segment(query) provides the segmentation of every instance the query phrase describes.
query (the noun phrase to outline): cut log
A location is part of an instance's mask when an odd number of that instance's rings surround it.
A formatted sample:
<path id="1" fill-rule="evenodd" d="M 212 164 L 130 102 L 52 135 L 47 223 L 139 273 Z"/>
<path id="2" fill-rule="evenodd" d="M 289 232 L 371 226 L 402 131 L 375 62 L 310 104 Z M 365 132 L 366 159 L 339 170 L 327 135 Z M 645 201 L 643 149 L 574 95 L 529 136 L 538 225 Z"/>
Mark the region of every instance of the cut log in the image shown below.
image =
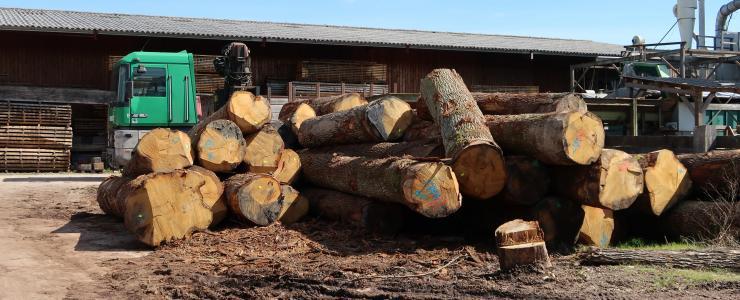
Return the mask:
<path id="1" fill-rule="evenodd" d="M 702 197 L 711 199 L 716 198 L 725 198 L 726 201 L 730 201 L 740 193 L 740 153 L 740 149 L 733 150 L 717 150 L 705 153 L 683 154 L 677 157 L 687 169 L 697 195 Z"/>
<path id="2" fill-rule="evenodd" d="M 214 120 L 203 127 L 203 131 L 192 137 L 197 153 L 198 162 L 202 167 L 215 172 L 231 172 L 241 163 L 245 155 L 246 147 L 246 143 L 240 129 L 234 122 L 227 120 Z"/>
<path id="3" fill-rule="evenodd" d="M 671 207 L 688 194 L 691 186 L 691 182 L 687 170 L 672 151 L 666 149 L 643 154 L 634 155 L 643 170 L 644 178 L 644 191 L 637 199 L 633 206 L 638 211 L 658 216 Z"/>
<path id="4" fill-rule="evenodd" d="M 443 147 L 440 142 L 433 140 L 418 140 L 411 142 L 403 142 L 395 143 L 389 142 L 370 144 L 338 145 L 340 146 L 314 148 L 309 151 L 316 153 L 332 153 L 347 156 L 353 156 L 373 158 L 400 157 L 409 156 L 413 158 L 421 158 L 442 157 L 444 153 Z"/>
<path id="5" fill-rule="evenodd" d="M 248 166 L 249 172 L 256 173 L 269 173 L 274 172 L 278 168 L 281 152 L 284 148 L 284 144 L 282 139 L 273 126 L 265 125 L 260 131 L 246 137 L 246 148 L 243 160 Z"/>
<path id="6" fill-rule="evenodd" d="M 278 165 L 276 170 L 272 174 L 280 183 L 289 184 L 293 183 L 300 173 L 301 165 L 300 158 L 296 152 L 290 149 L 283 149 L 280 153 L 280 157 L 278 161 Z"/>
<path id="7" fill-rule="evenodd" d="M 334 220 L 361 228 L 371 232 L 375 232 L 383 234 L 394 234 L 400 231 L 404 223 L 404 207 L 400 204 L 377 201 L 364 197 L 349 194 L 332 190 L 310 187 L 301 190 L 301 194 L 309 200 L 311 214 L 324 218 Z"/>
<path id="8" fill-rule="evenodd" d="M 618 150 L 604 149 L 598 161 L 588 166 L 580 166 L 558 167 L 553 170 L 553 174 L 559 174 L 552 178 L 555 191 L 564 198 L 578 201 L 583 204 L 608 208 L 612 210 L 619 210 L 629 208 L 643 191 L 643 175 L 642 170 L 637 160 L 627 153 Z"/>
<path id="9" fill-rule="evenodd" d="M 298 133 L 298 138 L 301 145 L 307 148 L 330 145 L 364 143 L 371 142 L 392 141 L 400 138 L 412 120 L 412 112 L 409 104 L 393 96 L 388 96 L 364 105 L 355 107 L 348 110 L 333 113 L 309 119 L 303 122 Z"/>
<path id="10" fill-rule="evenodd" d="M 672 209 L 667 211 L 659 221 L 660 231 L 666 236 L 673 239 L 689 238 L 695 240 L 710 240 L 717 239 L 721 234 L 737 240 L 740 235 L 740 203 L 734 202 L 690 201 L 681 201 Z"/>
<path id="11" fill-rule="evenodd" d="M 557 114 L 534 114 L 486 116 L 486 123 L 493 137 L 507 153 L 528 155 L 547 164 L 556 165 L 589 165 L 598 159 L 604 144 L 605 135 L 601 119 L 589 112 L 569 112 Z"/>
<path id="12" fill-rule="evenodd" d="M 127 184 L 132 179 L 127 177 L 114 176 L 110 176 L 103 181 L 99 186 L 97 192 L 97 201 L 101 209 L 106 214 L 119 218 L 123 218 L 125 207 L 125 203 L 119 203 L 117 197 L 119 190 Z"/>
<path id="13" fill-rule="evenodd" d="M 128 183 L 118 194 L 120 203 L 126 203 L 126 208 L 124 214 L 124 221 L 126 228 L 136 236 L 139 241 L 151 246 L 157 246 L 163 242 L 187 237 L 193 232 L 207 229 L 211 225 L 213 218 L 213 213 L 210 205 L 218 201 L 218 199 L 209 198 L 216 195 L 206 191 L 206 178 L 195 171 L 181 170 L 177 170 L 166 173 L 153 173 L 140 176 Z"/>
<path id="14" fill-rule="evenodd" d="M 505 203 L 516 205 L 533 205 L 539 202 L 548 193 L 550 182 L 550 177 L 547 168 L 538 161 L 538 160 L 523 156 L 506 156 L 505 161 L 507 169 L 507 180 L 504 189 L 494 198 Z"/>
<path id="15" fill-rule="evenodd" d="M 281 110 L 279 117 L 280 121 L 287 122 L 283 120 L 294 114 L 302 104 L 306 104 L 314 111 L 316 115 L 323 115 L 340 111 L 348 110 L 354 107 L 364 105 L 368 103 L 359 93 L 348 93 L 337 95 L 317 98 L 306 100 L 302 100 L 286 103 Z"/>
<path id="16" fill-rule="evenodd" d="M 279 182 L 271 176 L 265 174 L 248 173 L 234 175 L 225 181 L 225 200 L 230 211 L 239 218 L 257 225 L 265 226 L 273 223 L 277 221 L 283 208 L 283 203 L 281 200 L 281 190 Z"/>
<path id="17" fill-rule="evenodd" d="M 436 139 L 441 142 L 441 137 L 440 128 L 436 124 L 431 121 L 427 121 L 415 119 L 411 124 L 406 130 L 401 140 L 404 141 L 414 141 L 424 139 Z"/>
<path id="18" fill-rule="evenodd" d="M 271 118 L 271 111 L 269 102 L 264 98 L 260 96 L 255 97 L 252 93 L 245 91 L 235 91 L 230 97 L 228 102 L 222 107 L 203 119 L 189 131 L 192 133 L 202 132 L 204 127 L 214 120 L 226 119 L 235 123 L 241 130 L 243 134 L 250 134 L 258 131 L 261 127 L 269 122 Z"/>
<path id="19" fill-rule="evenodd" d="M 310 105 L 304 102 L 289 102 L 284 104 L 279 115 L 278 119 L 288 126 L 294 134 L 298 134 L 301 124 L 306 120 L 317 116 L 316 112 Z"/>
<path id="20" fill-rule="evenodd" d="M 297 222 L 307 214 L 309 210 L 309 204 L 308 200 L 292 187 L 283 183 L 281 186 L 281 193 L 282 209 L 278 217 L 279 221 L 284 224 L 291 224 Z"/>
<path id="21" fill-rule="evenodd" d="M 363 196 L 385 201 L 400 203 L 425 216 L 432 218 L 438 218 L 448 216 L 458 210 L 461 204 L 461 197 L 457 180 L 450 167 L 438 162 L 420 162 L 410 159 L 392 157 L 383 159 L 343 156 L 318 151 L 304 150 L 299 153 L 303 170 L 303 178 L 320 187 L 328 188 L 356 195 Z"/>
<path id="22" fill-rule="evenodd" d="M 523 114 L 546 113 L 557 113 L 581 111 L 587 111 L 587 104 L 580 95 L 569 93 L 471 93 L 481 111 L 485 114 L 494 115 L 510 115 Z M 432 120 L 426 107 L 416 107 L 419 117 L 426 120 Z"/>
<path id="23" fill-rule="evenodd" d="M 213 217 L 210 227 L 214 226 L 221 222 L 226 216 L 228 212 L 223 197 L 224 188 L 223 184 L 214 172 L 199 166 L 193 166 L 187 169 L 195 172 L 204 177 L 205 183 L 200 189 L 203 195 L 205 204 L 210 207 Z"/>
<path id="24" fill-rule="evenodd" d="M 298 141 L 297 134 L 292 131 L 288 125 L 282 124 L 278 129 L 278 133 L 281 137 L 285 145 L 285 148 L 294 149 L 301 149 L 303 148 Z"/>
<path id="25" fill-rule="evenodd" d="M 497 251 L 499 259 L 499 263 L 502 270 L 507 270 L 519 266 L 540 264 L 546 267 L 551 267 L 549 258 L 541 229 L 536 221 L 525 221 L 518 219 L 506 223 L 498 227 L 495 231 L 496 242 L 498 247 Z"/>
<path id="26" fill-rule="evenodd" d="M 503 188 L 506 182 L 506 169 L 501 149 L 494 141 L 489 130 L 486 126 L 484 117 L 459 74 L 453 70 L 447 69 L 435 69 L 421 81 L 421 96 L 424 100 L 441 132 L 446 156 L 452 159 L 452 167 L 458 177 L 463 194 L 476 199 L 487 199 L 499 193 Z"/>
<path id="27" fill-rule="evenodd" d="M 577 239 L 584 220 L 584 212 L 581 206 L 573 201 L 569 201 L 554 197 L 546 197 L 532 208 L 532 215 L 538 222 L 544 233 L 544 239 L 549 249 L 557 251 L 564 251 L 571 250 Z"/>
<path id="28" fill-rule="evenodd" d="M 612 239 L 615 227 L 613 212 L 612 210 L 604 208 L 581 205 L 584 215 L 583 220 L 578 237 L 578 243 L 591 246 L 604 247 L 608 247 Z"/>
<path id="29" fill-rule="evenodd" d="M 165 128 L 156 128 L 143 136 L 139 141 L 131 155 L 131 159 L 125 167 L 122 172 L 124 176 L 133 177 L 154 172 L 169 172 L 178 169 L 186 168 L 193 165 L 193 157 L 190 139 L 186 133 L 177 130 L 173 130 Z"/>
<path id="30" fill-rule="evenodd" d="M 592 247 L 579 253 L 578 257 L 582 265 L 650 265 L 676 268 L 699 269 L 724 269 L 736 272 L 740 271 L 740 250 L 713 250 L 697 251 L 691 250 L 681 251 L 659 250 L 632 250 L 610 249 L 600 249 Z"/>

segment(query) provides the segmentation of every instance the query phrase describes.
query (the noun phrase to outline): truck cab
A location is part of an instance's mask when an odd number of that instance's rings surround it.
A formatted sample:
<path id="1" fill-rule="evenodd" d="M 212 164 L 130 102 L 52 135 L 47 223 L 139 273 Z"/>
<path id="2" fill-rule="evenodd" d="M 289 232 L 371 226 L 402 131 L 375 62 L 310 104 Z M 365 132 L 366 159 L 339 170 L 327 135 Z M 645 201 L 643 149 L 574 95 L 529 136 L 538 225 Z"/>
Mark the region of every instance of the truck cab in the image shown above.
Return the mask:
<path id="1" fill-rule="evenodd" d="M 152 128 L 163 127 L 186 130 L 198 122 L 193 55 L 184 51 L 173 53 L 140 51 L 128 54 L 115 64 L 113 71 L 113 85 L 115 97 L 108 109 L 109 120 L 108 161 L 112 167 L 123 166 L 130 159 L 131 153 L 142 136 Z"/>

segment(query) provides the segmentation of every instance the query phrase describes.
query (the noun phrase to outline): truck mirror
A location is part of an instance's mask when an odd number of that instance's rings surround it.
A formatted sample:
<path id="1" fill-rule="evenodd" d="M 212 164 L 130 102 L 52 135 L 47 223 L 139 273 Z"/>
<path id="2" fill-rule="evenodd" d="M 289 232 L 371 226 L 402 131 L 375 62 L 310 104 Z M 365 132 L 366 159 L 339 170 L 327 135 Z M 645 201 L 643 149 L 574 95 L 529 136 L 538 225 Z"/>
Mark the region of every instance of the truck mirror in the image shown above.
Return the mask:
<path id="1" fill-rule="evenodd" d="M 147 72 L 147 70 L 145 66 L 141 64 L 139 64 L 136 69 L 136 73 L 139 74 L 143 74 Z"/>
<path id="2" fill-rule="evenodd" d="M 133 96 L 134 86 L 133 81 L 126 81 L 125 97 L 125 101 L 130 101 Z"/>

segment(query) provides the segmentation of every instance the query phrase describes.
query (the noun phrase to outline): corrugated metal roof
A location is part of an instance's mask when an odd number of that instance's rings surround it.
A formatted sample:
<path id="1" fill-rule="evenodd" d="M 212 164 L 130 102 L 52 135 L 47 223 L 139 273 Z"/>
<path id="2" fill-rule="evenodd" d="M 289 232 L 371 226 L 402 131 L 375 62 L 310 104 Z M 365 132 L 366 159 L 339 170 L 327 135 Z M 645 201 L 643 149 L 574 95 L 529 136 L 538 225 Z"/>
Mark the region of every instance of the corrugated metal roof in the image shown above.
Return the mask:
<path id="1" fill-rule="evenodd" d="M 404 47 L 461 50 L 487 52 L 513 52 L 589 56 L 618 56 L 623 49 L 618 45 L 581 40 L 444 32 L 369 28 L 323 25 L 316 25 L 247 21 L 153 16 L 30 9 L 10 8 L 0 8 L 0 30 L 62 31 L 67 32 L 91 32 L 96 31 L 100 34 L 135 35 L 240 40 L 261 40 L 285 42 L 327 44 L 363 45 L 382 47 Z"/>

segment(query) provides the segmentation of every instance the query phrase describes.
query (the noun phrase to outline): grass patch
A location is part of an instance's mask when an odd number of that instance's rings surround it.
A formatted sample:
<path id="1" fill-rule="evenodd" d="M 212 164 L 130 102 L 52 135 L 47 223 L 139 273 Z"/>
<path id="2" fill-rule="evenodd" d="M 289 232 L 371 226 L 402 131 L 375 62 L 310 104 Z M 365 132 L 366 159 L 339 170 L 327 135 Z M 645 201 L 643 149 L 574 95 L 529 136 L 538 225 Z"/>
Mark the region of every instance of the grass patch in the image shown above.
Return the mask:
<path id="1" fill-rule="evenodd" d="M 697 270 L 670 268 L 660 268 L 645 266 L 633 266 L 626 268 L 631 268 L 641 273 L 647 273 L 647 275 L 653 276 L 653 284 L 658 288 L 674 288 L 682 286 L 708 283 L 715 282 L 740 282 L 740 274 L 724 270 Z"/>
<path id="2" fill-rule="evenodd" d="M 647 242 L 639 238 L 635 238 L 621 243 L 613 246 L 614 248 L 628 250 L 666 250 L 670 251 L 693 250 L 698 250 L 706 248 L 706 246 L 702 244 L 698 243 L 685 241 L 686 242 L 669 242 L 663 243 Z"/>

